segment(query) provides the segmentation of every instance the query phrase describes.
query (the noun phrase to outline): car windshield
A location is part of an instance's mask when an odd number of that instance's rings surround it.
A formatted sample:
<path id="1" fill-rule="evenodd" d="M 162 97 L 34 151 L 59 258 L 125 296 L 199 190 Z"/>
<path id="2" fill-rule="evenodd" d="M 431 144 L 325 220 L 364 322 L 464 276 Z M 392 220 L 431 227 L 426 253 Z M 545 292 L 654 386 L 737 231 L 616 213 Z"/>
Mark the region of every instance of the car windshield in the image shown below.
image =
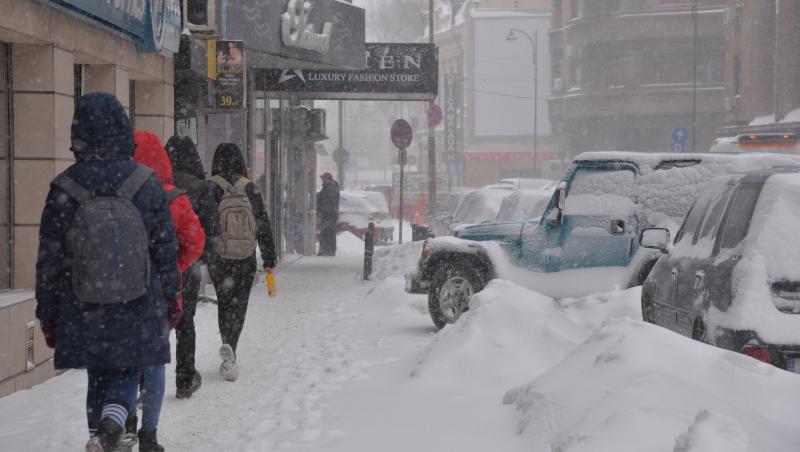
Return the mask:
<path id="1" fill-rule="evenodd" d="M 565 214 L 570 215 L 628 216 L 633 213 L 633 188 L 635 177 L 633 171 L 628 170 L 579 169 L 571 182 L 565 206 Z"/>
<path id="2" fill-rule="evenodd" d="M 469 193 L 459 207 L 454 217 L 456 222 L 464 224 L 475 224 L 495 220 L 503 200 L 507 196 L 512 193 L 506 190 L 486 189 L 481 189 Z"/>

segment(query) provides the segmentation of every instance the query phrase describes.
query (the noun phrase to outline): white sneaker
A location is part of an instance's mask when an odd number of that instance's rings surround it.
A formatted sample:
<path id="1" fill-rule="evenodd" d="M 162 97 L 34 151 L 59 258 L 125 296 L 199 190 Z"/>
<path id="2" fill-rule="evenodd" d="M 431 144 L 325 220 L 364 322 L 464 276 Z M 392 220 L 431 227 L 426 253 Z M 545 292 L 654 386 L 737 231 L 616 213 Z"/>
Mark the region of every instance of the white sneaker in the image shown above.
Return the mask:
<path id="1" fill-rule="evenodd" d="M 223 344 L 219 351 L 220 357 L 222 360 L 219 371 L 222 376 L 225 380 L 233 382 L 238 378 L 238 367 L 236 363 L 236 356 L 231 346 L 227 344 Z"/>

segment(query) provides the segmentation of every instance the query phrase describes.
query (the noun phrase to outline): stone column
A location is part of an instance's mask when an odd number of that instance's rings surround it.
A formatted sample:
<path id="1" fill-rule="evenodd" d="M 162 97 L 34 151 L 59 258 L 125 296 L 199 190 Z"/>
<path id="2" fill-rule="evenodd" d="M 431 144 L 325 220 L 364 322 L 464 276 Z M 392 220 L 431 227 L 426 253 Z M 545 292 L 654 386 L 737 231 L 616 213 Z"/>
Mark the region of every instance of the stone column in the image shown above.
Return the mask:
<path id="1" fill-rule="evenodd" d="M 776 120 L 779 121 L 794 110 L 800 108 L 800 54 L 798 50 L 800 46 L 800 2 L 796 0 L 778 0 L 775 33 L 776 40 L 775 55 L 775 106 Z"/>
<path id="2" fill-rule="evenodd" d="M 70 149 L 70 131 L 74 107 L 74 77 L 72 53 L 50 45 L 29 45 L 13 44 L 12 49 L 14 127 L 13 131 L 14 173 L 14 270 L 13 287 L 24 289 L 35 288 L 35 264 L 38 247 L 39 222 L 51 179 L 72 164 L 74 159 Z"/>
<path id="3" fill-rule="evenodd" d="M 136 80 L 134 85 L 135 99 L 133 99 L 134 122 L 136 130 L 147 130 L 159 136 L 164 144 L 174 133 L 174 66 L 171 58 L 162 58 L 164 75 L 162 80 L 154 81 Z"/>
<path id="4" fill-rule="evenodd" d="M 91 92 L 106 92 L 115 95 L 125 109 L 130 115 L 129 86 L 129 72 L 113 65 L 84 65 L 84 90 L 86 93 Z"/>

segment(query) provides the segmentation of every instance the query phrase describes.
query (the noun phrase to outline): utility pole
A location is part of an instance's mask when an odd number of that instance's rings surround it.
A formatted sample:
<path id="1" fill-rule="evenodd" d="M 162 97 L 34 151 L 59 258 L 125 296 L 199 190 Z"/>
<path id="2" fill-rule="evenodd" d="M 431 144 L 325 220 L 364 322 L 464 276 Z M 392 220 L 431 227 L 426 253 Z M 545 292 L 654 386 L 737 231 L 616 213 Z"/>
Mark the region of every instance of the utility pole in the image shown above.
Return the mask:
<path id="1" fill-rule="evenodd" d="M 534 91 L 533 98 L 534 116 L 533 139 L 534 175 L 538 176 L 538 89 L 538 29 L 534 31 L 533 37 L 528 33 L 523 30 L 515 28 L 511 28 L 506 38 L 506 41 L 513 42 L 518 39 L 515 33 L 520 33 L 528 39 L 532 46 L 532 63 L 534 66 Z"/>
<path id="2" fill-rule="evenodd" d="M 533 53 L 534 75 L 534 134 L 533 141 L 534 163 L 534 176 L 539 177 L 538 166 L 538 100 L 539 102 L 538 92 L 538 29 L 534 30 Z"/>
<path id="3" fill-rule="evenodd" d="M 344 124 L 343 105 L 343 101 L 339 99 L 338 104 L 338 148 L 340 155 L 344 156 L 343 149 L 344 151 L 343 142 Z M 344 160 L 340 158 L 336 160 L 338 176 L 338 181 L 341 187 L 344 188 L 345 180 L 345 175 Z"/>
<path id="4" fill-rule="evenodd" d="M 431 127 L 429 122 L 428 135 L 428 162 L 429 184 L 429 194 L 428 205 L 429 221 L 431 220 L 437 208 L 436 203 L 437 196 L 436 195 L 436 178 L 437 174 L 436 167 L 436 149 L 435 128 Z M 434 5 L 433 0 L 429 0 L 429 43 L 434 45 Z M 435 99 L 432 96 L 429 102 L 429 109 L 433 104 Z"/>
<path id="5" fill-rule="evenodd" d="M 693 0 L 692 6 L 693 34 L 693 73 L 692 96 L 692 119 L 691 130 L 692 152 L 697 152 L 696 143 L 697 110 L 697 93 L 698 71 L 698 48 L 699 44 L 698 33 L 698 0 Z"/>

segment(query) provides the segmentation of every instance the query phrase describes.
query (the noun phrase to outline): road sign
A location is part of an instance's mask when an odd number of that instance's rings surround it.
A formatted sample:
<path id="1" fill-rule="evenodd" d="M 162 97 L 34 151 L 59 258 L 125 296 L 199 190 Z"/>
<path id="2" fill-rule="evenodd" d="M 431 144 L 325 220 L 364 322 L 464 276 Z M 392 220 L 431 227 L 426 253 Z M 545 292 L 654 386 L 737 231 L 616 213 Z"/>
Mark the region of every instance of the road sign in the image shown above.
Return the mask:
<path id="1" fill-rule="evenodd" d="M 350 155 L 348 151 L 342 148 L 337 148 L 333 153 L 332 157 L 335 163 L 340 165 L 348 162 Z"/>
<path id="2" fill-rule="evenodd" d="M 409 155 L 408 157 L 407 155 L 407 164 L 412 166 L 417 164 L 417 157 L 413 155 Z"/>
<path id="3" fill-rule="evenodd" d="M 684 145 L 688 140 L 689 136 L 689 131 L 685 128 L 676 128 L 672 133 L 673 143 Z"/>
<path id="4" fill-rule="evenodd" d="M 427 115 L 428 123 L 429 127 L 437 127 L 442 123 L 444 116 L 442 109 L 435 103 L 431 102 L 427 111 Z"/>
<path id="5" fill-rule="evenodd" d="M 391 139 L 394 145 L 401 150 L 409 147 L 412 141 L 413 134 L 411 125 L 405 119 L 398 119 L 393 124 L 391 128 Z"/>
<path id="6" fill-rule="evenodd" d="M 672 144 L 672 152 L 680 153 L 684 151 L 684 144 L 675 142 L 677 143 L 675 143 Z"/>

